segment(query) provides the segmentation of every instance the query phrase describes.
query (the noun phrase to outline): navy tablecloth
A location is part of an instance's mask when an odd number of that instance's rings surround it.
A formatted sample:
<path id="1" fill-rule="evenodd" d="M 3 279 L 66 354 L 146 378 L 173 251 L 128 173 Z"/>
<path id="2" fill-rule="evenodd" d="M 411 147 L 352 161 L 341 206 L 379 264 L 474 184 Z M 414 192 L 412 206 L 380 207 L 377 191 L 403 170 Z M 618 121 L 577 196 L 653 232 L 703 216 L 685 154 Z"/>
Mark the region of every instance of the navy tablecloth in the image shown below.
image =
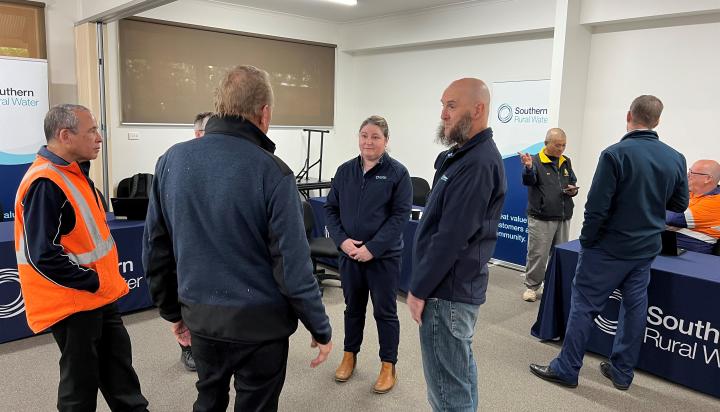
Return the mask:
<path id="1" fill-rule="evenodd" d="M 649 305 L 647 322 L 638 368 L 683 385 L 715 396 L 720 398 L 720 303 L 720 257 L 692 252 L 687 252 L 677 257 L 658 256 L 651 266 L 651 281 L 648 288 Z M 532 335 L 543 340 L 563 339 L 570 308 L 571 287 L 578 259 L 580 245 L 577 240 L 555 247 L 546 274 L 544 291 L 536 322 L 531 329 Z M 610 356 L 621 299 L 621 291 L 615 291 L 608 301 L 605 309 L 596 319 L 587 349 L 604 356 Z"/>
<path id="2" fill-rule="evenodd" d="M 13 222 L 0 222 L 0 343 L 27 337 L 33 334 L 27 325 L 17 272 L 13 234 Z M 119 270 L 130 287 L 130 292 L 118 301 L 119 310 L 124 313 L 152 306 L 152 302 L 144 275 L 141 259 L 141 242 L 144 225 L 144 221 L 110 220 L 108 224 L 117 246 L 119 257 Z"/>
<path id="3" fill-rule="evenodd" d="M 403 233 L 404 245 L 402 254 L 401 271 L 399 282 L 399 288 L 403 293 L 407 293 L 409 287 L 412 268 L 412 244 L 419 221 L 417 220 L 409 220 L 404 229 Z M 314 212 L 315 224 L 312 237 L 330 237 L 326 230 L 326 216 L 324 208 L 326 201 L 326 197 L 317 197 L 308 199 Z M 323 260 L 322 263 L 337 267 L 339 263 L 329 260 Z M 417 209 L 422 210 L 423 208 L 419 206 L 413 206 L 413 209 Z"/>

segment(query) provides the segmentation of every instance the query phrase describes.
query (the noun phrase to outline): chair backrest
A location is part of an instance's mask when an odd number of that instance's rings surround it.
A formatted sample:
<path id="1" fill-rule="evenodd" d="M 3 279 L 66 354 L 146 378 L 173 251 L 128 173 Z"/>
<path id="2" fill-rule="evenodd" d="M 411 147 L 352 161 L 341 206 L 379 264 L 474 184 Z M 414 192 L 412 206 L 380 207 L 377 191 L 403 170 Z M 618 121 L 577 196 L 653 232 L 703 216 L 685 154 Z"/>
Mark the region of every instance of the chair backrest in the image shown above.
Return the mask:
<path id="1" fill-rule="evenodd" d="M 148 173 L 139 173 L 121 180 L 118 185 L 116 193 L 116 197 L 121 198 L 147 198 L 152 189 L 153 179 L 153 175 Z"/>
<path id="2" fill-rule="evenodd" d="M 413 205 L 421 206 L 425 207 L 430 190 L 430 185 L 424 178 L 420 177 L 411 177 L 413 193 Z"/>
<path id="3" fill-rule="evenodd" d="M 96 192 L 99 199 L 105 211 L 109 211 L 108 205 L 106 200 L 104 196 L 101 191 L 96 188 Z"/>
<path id="4" fill-rule="evenodd" d="M 304 223 L 305 230 L 307 239 L 311 238 L 315 223 L 314 214 L 312 207 L 308 201 L 303 200 L 302 202 Z"/>

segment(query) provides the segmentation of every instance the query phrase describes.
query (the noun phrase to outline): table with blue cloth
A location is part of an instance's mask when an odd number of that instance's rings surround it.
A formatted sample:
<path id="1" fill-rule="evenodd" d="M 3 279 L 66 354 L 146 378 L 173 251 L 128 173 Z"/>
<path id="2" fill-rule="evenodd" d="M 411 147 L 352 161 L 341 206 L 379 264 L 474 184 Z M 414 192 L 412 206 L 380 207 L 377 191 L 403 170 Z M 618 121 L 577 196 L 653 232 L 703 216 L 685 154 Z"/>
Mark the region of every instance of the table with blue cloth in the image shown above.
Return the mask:
<path id="1" fill-rule="evenodd" d="M 409 220 L 403 231 L 403 239 L 404 243 L 403 247 L 401 265 L 401 272 L 398 287 L 403 293 L 407 293 L 409 287 L 412 268 L 412 251 L 413 241 L 419 220 Z M 315 221 L 312 237 L 330 237 L 326 230 L 326 215 L 324 207 L 326 201 L 326 197 L 317 197 L 308 199 L 313 210 Z M 321 263 L 337 268 L 339 262 L 326 260 L 320 260 Z M 423 208 L 419 206 L 413 206 L 412 210 L 422 210 Z"/>
<path id="2" fill-rule="evenodd" d="M 15 254 L 14 239 L 14 222 L 0 222 L 0 343 L 14 340 L 34 335 L 27 324 L 24 309 L 24 302 L 21 294 Z M 144 225 L 144 221 L 115 220 L 109 215 L 108 224 L 117 247 L 119 258 L 119 271 L 125 279 L 130 289 L 129 293 L 118 301 L 120 312 L 124 313 L 152 306 L 152 302 L 145 278 L 141 261 L 142 237 Z"/>
<path id="3" fill-rule="evenodd" d="M 679 256 L 657 256 L 651 267 L 651 279 L 648 289 L 648 317 L 637 368 L 696 390 L 720 397 L 720 312 L 717 301 L 720 294 L 720 257 L 687 251 Z M 531 329 L 532 335 L 543 340 L 563 339 L 570 310 L 571 289 L 581 246 L 578 240 L 555 246 L 546 274 L 544 290 L 536 322 Z M 610 297 L 604 310 L 597 318 L 586 349 L 603 356 L 609 356 L 615 334 L 622 295 L 617 289 Z"/>

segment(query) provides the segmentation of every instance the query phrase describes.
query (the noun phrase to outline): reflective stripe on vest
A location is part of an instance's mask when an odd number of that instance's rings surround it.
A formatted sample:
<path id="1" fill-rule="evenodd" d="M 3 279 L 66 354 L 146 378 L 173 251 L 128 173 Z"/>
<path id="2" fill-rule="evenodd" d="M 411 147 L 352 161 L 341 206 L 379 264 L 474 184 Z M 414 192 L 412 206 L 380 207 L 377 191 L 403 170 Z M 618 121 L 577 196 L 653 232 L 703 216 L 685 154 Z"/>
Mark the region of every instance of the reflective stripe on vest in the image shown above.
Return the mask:
<path id="1" fill-rule="evenodd" d="M 28 178 L 33 173 L 48 169 L 54 171 L 62 179 L 69 189 L 73 198 L 77 204 L 79 210 L 75 210 L 76 213 L 80 213 L 95 248 L 88 252 L 76 255 L 71 253 L 66 254 L 70 260 L 79 265 L 88 265 L 95 262 L 109 253 L 114 248 L 114 242 L 112 236 L 108 235 L 107 239 L 103 239 L 99 229 L 89 206 L 79 190 L 70 180 L 67 176 L 52 164 L 48 163 L 33 168 L 27 174 Z M 23 224 L 23 235 L 20 240 L 20 246 L 16 253 L 17 264 L 28 264 L 25 236 L 25 229 Z"/>
<path id="2" fill-rule="evenodd" d="M 26 234 L 25 233 L 24 224 L 21 238 L 19 240 L 19 247 L 16 253 L 16 259 L 18 265 L 25 264 L 29 264 L 27 257 L 27 254 L 25 238 Z"/>
<path id="3" fill-rule="evenodd" d="M 692 238 L 711 244 L 715 244 L 718 239 L 704 233 L 684 228 L 680 228 L 677 232 Z"/>

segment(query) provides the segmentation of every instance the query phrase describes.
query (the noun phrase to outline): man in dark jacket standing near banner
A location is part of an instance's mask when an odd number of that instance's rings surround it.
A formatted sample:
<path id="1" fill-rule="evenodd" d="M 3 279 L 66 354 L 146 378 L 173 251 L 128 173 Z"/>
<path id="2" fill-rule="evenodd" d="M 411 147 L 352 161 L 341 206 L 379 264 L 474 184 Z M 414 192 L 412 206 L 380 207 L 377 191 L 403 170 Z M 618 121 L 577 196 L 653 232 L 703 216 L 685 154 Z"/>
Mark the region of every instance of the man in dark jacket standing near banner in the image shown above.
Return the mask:
<path id="1" fill-rule="evenodd" d="M 468 78 L 455 81 L 443 92 L 442 103 L 441 124 L 438 131 L 438 141 L 452 148 L 441 153 L 436 160 L 433 187 L 416 234 L 413 253 L 413 270 L 407 302 L 412 318 L 420 324 L 420 341 L 429 402 L 434 411 L 474 411 L 478 409 L 477 370 L 472 350 L 472 340 L 479 307 L 485 300 L 488 278 L 487 263 L 493 254 L 497 237 L 497 230 L 506 191 L 506 182 L 502 158 L 492 138 L 492 131 L 488 126 L 490 95 L 487 87 L 482 80 Z"/>
<path id="2" fill-rule="evenodd" d="M 648 300 L 647 289 L 650 279 L 650 266 L 661 249 L 661 233 L 665 227 L 665 209 L 681 213 L 687 208 L 689 198 L 685 157 L 661 141 L 654 129 L 658 124 L 664 104 L 655 96 L 641 95 L 633 101 L 626 116 L 628 133 L 617 143 L 604 150 L 601 154 L 585 207 L 584 222 L 580 237 L 581 249 L 572 289 L 570 311 L 561 353 L 547 366 L 530 364 L 531 372 L 542 379 L 570 387 L 576 387 L 587 343 L 593 327 L 593 320 L 603 309 L 613 291 L 617 288 L 622 294 L 620 316 L 609 362 L 601 362 L 600 371 L 617 389 L 627 390 L 632 382 L 645 330 Z"/>
<path id="3" fill-rule="evenodd" d="M 567 139 L 564 131 L 559 128 L 550 128 L 545 136 L 545 146 L 537 155 L 519 154 L 523 165 L 522 182 L 528 189 L 528 205 L 527 209 L 528 227 L 528 248 L 525 281 L 526 290 L 523 294 L 523 300 L 533 302 L 537 300 L 537 292 L 543 282 L 550 251 L 555 245 L 568 242 L 570 220 L 572 217 L 574 205 L 572 197 L 577 195 L 576 178 L 569 158 L 563 155 L 566 147 Z"/>
<path id="4" fill-rule="evenodd" d="M 215 115 L 207 122 L 203 139 L 193 139 L 173 146 L 158 161 L 147 217 L 143 245 L 143 262 L 151 292 L 163 318 L 173 323 L 174 330 L 183 345 L 191 344 L 198 374 L 198 397 L 193 411 L 226 410 L 229 400 L 228 390 L 231 377 L 235 379 L 235 411 L 275 411 L 284 381 L 288 352 L 288 337 L 296 331 L 298 318 L 312 335 L 312 347 L 319 346 L 319 355 L 310 363 L 313 368 L 326 359 L 331 349 L 331 330 L 312 268 L 294 174 L 274 153 L 275 145 L 266 135 L 271 119 L 272 91 L 267 73 L 251 66 L 238 66 L 228 72 L 215 93 Z"/>

